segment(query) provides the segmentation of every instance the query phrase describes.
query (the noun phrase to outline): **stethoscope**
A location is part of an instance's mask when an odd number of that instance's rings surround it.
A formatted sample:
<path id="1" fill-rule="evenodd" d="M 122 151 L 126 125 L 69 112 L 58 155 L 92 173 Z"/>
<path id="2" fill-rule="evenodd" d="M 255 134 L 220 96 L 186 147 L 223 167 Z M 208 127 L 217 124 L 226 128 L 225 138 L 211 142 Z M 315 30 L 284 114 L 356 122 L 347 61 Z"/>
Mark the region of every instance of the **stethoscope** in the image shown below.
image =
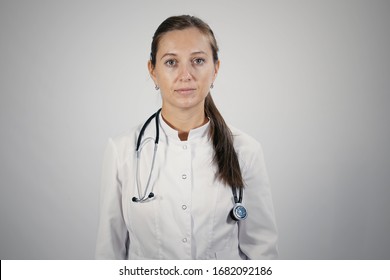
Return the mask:
<path id="1" fill-rule="evenodd" d="M 153 191 L 154 186 L 151 184 L 151 179 L 154 169 L 159 140 L 159 115 L 161 111 L 161 107 L 158 111 L 149 117 L 142 127 L 138 136 L 136 146 L 136 182 L 138 194 L 138 197 L 134 196 L 132 199 L 133 202 L 144 203 L 152 200 L 156 197 Z M 141 190 L 140 173 L 140 157 L 143 146 L 150 140 L 154 139 L 150 137 L 142 141 L 143 135 L 148 125 L 149 125 L 153 118 L 155 119 L 156 131 L 154 142 L 154 148 L 152 160 L 152 164 L 150 170 L 146 185 L 143 194 Z M 238 221 L 246 219 L 248 215 L 246 208 L 242 205 L 243 193 L 243 188 L 239 188 L 239 197 L 237 194 L 236 187 L 232 187 L 233 197 L 235 204 L 229 215 L 233 220 Z"/>

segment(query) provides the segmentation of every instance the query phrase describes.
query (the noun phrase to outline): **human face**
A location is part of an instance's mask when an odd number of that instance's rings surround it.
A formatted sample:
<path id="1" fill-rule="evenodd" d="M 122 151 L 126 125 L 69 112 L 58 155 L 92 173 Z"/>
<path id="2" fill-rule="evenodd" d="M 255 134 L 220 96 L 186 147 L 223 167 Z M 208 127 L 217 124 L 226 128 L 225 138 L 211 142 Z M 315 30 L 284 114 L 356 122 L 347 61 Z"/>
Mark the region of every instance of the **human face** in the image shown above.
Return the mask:
<path id="1" fill-rule="evenodd" d="M 148 65 L 150 74 L 156 85 L 160 87 L 163 103 L 163 108 L 170 111 L 191 109 L 196 108 L 204 111 L 204 101 L 209 91 L 211 85 L 215 80 L 219 67 L 219 61 L 214 63 L 211 46 L 208 36 L 202 33 L 196 28 L 187 28 L 189 29 L 170 31 L 162 36 L 158 45 L 158 50 L 156 56 L 156 63 L 154 68 L 150 61 Z"/>

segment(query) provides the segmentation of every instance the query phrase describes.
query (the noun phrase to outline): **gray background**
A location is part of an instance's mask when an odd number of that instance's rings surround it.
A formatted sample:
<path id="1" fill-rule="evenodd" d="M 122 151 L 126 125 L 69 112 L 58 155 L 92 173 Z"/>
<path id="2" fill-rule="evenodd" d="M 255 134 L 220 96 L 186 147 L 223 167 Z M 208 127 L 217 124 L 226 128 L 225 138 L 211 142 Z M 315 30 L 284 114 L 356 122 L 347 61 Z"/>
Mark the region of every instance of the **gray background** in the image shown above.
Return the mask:
<path id="1" fill-rule="evenodd" d="M 102 155 L 108 138 L 142 122 L 160 106 L 161 101 L 148 74 L 146 66 L 152 36 L 159 23 L 169 16 L 188 13 L 201 17 L 214 28 L 220 47 L 221 68 L 213 93 L 216 102 L 228 122 L 253 136 L 262 143 L 271 180 L 280 239 L 280 258 L 285 259 L 390 259 L 390 127 L 389 123 L 390 81 L 390 1 L 123 1 L 8 1 L 0 0 L 0 187 L 0 259 L 93 259 L 98 216 L 98 201 Z"/>

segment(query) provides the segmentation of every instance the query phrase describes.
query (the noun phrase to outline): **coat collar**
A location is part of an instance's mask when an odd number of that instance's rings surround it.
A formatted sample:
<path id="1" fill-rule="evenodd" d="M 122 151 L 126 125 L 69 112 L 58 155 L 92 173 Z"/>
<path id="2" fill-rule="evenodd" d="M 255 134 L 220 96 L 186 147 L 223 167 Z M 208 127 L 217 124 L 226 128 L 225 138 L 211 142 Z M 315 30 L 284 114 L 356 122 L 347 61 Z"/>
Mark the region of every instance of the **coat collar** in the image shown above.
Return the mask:
<path id="1" fill-rule="evenodd" d="M 190 130 L 187 141 L 191 142 L 192 141 L 196 141 L 200 139 L 207 139 L 208 134 L 209 130 L 210 121 L 207 122 L 207 123 L 197 128 Z M 178 135 L 178 131 L 168 125 L 160 114 L 159 116 L 160 126 L 163 132 L 169 140 L 177 141 L 184 142 L 182 141 L 181 141 Z"/>

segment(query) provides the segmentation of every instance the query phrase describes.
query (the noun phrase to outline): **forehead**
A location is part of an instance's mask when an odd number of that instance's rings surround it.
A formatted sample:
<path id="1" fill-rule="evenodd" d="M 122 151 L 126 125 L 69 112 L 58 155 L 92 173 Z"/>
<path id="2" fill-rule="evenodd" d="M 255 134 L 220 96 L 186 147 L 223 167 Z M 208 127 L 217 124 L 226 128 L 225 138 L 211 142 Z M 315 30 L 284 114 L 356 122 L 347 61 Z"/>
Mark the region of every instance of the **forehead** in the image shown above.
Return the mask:
<path id="1" fill-rule="evenodd" d="M 157 55 L 163 55 L 166 53 L 181 53 L 202 51 L 210 55 L 212 51 L 209 37 L 201 32 L 196 28 L 186 28 L 188 29 L 170 31 L 162 36 L 159 42 Z"/>

